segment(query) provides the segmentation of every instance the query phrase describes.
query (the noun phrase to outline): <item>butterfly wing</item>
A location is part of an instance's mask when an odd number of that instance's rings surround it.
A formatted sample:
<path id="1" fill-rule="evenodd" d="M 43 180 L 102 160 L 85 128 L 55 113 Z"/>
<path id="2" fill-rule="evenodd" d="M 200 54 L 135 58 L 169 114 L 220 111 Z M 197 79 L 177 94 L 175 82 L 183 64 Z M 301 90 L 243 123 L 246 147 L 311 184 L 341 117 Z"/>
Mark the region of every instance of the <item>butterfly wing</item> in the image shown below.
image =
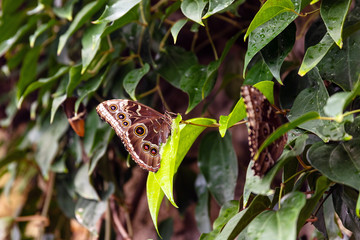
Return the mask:
<path id="1" fill-rule="evenodd" d="M 241 89 L 241 95 L 243 96 L 248 118 L 249 132 L 248 140 L 252 161 L 256 153 L 261 145 L 267 138 L 270 135 L 282 124 L 280 117 L 276 113 L 274 109 L 264 95 L 257 89 L 251 86 L 243 86 Z M 272 167 L 280 156 L 287 141 L 287 135 L 284 135 L 275 141 L 261 152 L 258 159 L 254 162 L 253 169 L 255 171 L 255 175 L 262 176 Z"/>
<path id="2" fill-rule="evenodd" d="M 115 99 L 102 102 L 96 109 L 100 117 L 104 120 L 114 129 L 116 133 L 121 139 L 127 150 L 130 154 L 134 161 L 138 163 L 140 167 L 155 172 L 159 169 L 161 157 L 159 152 L 161 144 L 166 142 L 167 139 L 171 132 L 171 126 L 172 120 L 169 116 L 164 115 L 145 105 L 129 100 Z"/>

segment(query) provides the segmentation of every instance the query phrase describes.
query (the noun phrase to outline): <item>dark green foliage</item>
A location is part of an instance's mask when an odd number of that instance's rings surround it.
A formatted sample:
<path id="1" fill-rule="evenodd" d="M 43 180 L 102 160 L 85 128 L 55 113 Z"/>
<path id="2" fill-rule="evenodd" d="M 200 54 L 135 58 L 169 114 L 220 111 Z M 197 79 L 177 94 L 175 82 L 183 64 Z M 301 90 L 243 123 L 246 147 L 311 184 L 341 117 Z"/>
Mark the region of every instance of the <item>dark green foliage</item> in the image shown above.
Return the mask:
<path id="1" fill-rule="evenodd" d="M 0 238 L 39 238 L 70 239 L 91 234 L 102 239 L 150 238 L 179 236 L 185 239 L 295 239 L 305 224 L 313 220 L 318 237 L 333 239 L 352 230 L 354 240 L 360 237 L 360 121 L 359 113 L 360 77 L 360 0 L 331 1 L 287 0 L 248 1 L 240 0 L 197 0 L 153 1 L 147 0 L 47 1 L 2 0 L 1 4 L 0 31 Z M 161 169 L 156 173 L 148 173 L 136 167 L 112 129 L 100 120 L 94 109 L 101 101 L 113 98 L 132 98 L 164 112 L 165 108 L 180 115 L 174 117 L 171 136 L 161 148 Z M 261 145 L 260 152 L 283 134 L 288 133 L 288 143 L 276 164 L 262 178 L 253 175 L 252 162 L 248 163 L 246 125 L 238 126 L 247 113 L 239 91 L 242 84 L 254 85 L 274 104 L 286 108 L 286 122 Z M 83 137 L 75 134 L 76 127 L 85 132 Z"/>

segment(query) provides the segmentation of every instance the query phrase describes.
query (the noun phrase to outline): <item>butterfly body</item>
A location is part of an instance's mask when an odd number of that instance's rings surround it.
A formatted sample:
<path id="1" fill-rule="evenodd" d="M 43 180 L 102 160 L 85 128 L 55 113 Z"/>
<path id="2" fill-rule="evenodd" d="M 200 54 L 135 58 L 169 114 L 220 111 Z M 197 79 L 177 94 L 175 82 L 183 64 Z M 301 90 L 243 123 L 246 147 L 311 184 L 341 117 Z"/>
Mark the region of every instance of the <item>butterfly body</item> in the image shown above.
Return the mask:
<path id="1" fill-rule="evenodd" d="M 135 162 L 139 164 L 139 166 L 147 170 L 155 172 L 160 168 L 160 162 L 161 158 L 160 153 L 160 148 L 161 144 L 165 143 L 171 132 L 172 117 L 162 114 L 151 108 L 135 101 L 118 99 L 114 99 L 112 100 L 104 101 L 97 106 L 96 110 L 99 116 L 109 124 L 120 138 Z"/>
<path id="2" fill-rule="evenodd" d="M 241 89 L 241 95 L 243 96 L 248 118 L 249 132 L 248 141 L 252 161 L 262 143 L 266 140 L 268 136 L 272 134 L 282 123 L 280 118 L 273 107 L 263 94 L 257 89 L 251 86 L 243 86 Z M 260 154 L 258 159 L 254 161 L 253 170 L 255 171 L 255 175 L 262 176 L 273 166 L 282 153 L 287 140 L 287 136 L 283 135 L 263 150 Z"/>

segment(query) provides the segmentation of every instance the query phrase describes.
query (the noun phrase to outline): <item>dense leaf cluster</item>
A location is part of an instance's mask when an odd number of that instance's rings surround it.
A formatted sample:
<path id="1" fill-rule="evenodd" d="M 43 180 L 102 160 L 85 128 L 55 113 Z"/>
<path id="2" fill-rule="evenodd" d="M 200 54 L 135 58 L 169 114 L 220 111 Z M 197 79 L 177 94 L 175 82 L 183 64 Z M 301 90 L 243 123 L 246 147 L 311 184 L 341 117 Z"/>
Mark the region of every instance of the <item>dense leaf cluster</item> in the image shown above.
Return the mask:
<path id="1" fill-rule="evenodd" d="M 196 208 L 191 213 L 197 224 L 191 237 L 205 239 L 295 239 L 306 224 L 314 224 L 316 238 L 333 239 L 345 235 L 360 239 L 360 118 L 356 115 L 359 109 L 360 81 L 360 1 L 276 0 L 259 1 L 229 0 L 167 0 L 153 1 L 145 0 L 49 1 L 2 0 L 1 5 L 0 28 L 0 55 L 1 59 L 0 104 L 0 174 L 0 238 L 41 237 L 45 234 L 65 239 L 80 233 L 78 224 L 104 239 L 142 236 L 134 221 L 140 193 L 145 189 L 153 233 L 148 237 L 156 237 L 155 230 L 166 239 L 172 235 L 174 218 L 158 221 L 162 208 L 173 208 L 162 204 L 164 197 L 181 212 L 192 211 L 186 207 L 196 202 Z M 101 121 L 94 108 L 104 99 L 128 98 L 153 106 L 160 102 L 171 110 L 185 113 L 174 118 L 171 136 L 161 150 L 161 170 L 139 178 L 133 163 L 125 161 L 128 155 L 110 127 Z M 288 143 L 276 164 L 263 178 L 253 175 L 251 161 L 244 171 L 247 155 L 239 153 L 231 134 L 240 129 L 239 122 L 247 117 L 244 102 L 240 95 L 241 84 L 257 86 L 270 102 L 287 110 L 287 121 L 260 146 L 259 153 L 283 134 L 288 134 Z M 215 220 L 211 218 L 217 206 L 221 208 Z M 195 142 L 204 130 L 200 143 Z"/>

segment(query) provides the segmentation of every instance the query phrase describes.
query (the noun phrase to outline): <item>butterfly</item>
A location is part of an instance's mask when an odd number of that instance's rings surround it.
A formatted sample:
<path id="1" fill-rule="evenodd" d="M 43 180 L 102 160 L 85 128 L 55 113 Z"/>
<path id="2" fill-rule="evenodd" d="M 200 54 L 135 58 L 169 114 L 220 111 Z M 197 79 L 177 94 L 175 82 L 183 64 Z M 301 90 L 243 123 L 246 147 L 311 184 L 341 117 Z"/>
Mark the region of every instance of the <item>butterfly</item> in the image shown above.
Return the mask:
<path id="1" fill-rule="evenodd" d="M 105 120 L 115 131 L 122 141 L 125 147 L 130 154 L 133 160 L 141 167 L 149 171 L 156 172 L 160 167 L 161 156 L 160 155 L 160 145 L 166 142 L 171 133 L 172 118 L 167 114 L 162 114 L 151 108 L 135 101 L 118 99 L 114 99 L 112 100 L 104 101 L 97 106 L 96 110 L 101 119 Z"/>
<path id="2" fill-rule="evenodd" d="M 241 86 L 241 94 L 243 97 L 246 109 L 248 119 L 249 131 L 248 139 L 251 158 L 253 161 L 255 155 L 262 144 L 278 127 L 282 125 L 281 119 L 274 108 L 266 98 L 259 90 L 252 86 Z M 252 169 L 254 170 L 255 174 L 261 177 L 264 176 L 275 163 L 282 153 L 287 140 L 287 135 L 283 135 L 263 150 L 260 154 L 258 158 L 254 163 Z"/>

